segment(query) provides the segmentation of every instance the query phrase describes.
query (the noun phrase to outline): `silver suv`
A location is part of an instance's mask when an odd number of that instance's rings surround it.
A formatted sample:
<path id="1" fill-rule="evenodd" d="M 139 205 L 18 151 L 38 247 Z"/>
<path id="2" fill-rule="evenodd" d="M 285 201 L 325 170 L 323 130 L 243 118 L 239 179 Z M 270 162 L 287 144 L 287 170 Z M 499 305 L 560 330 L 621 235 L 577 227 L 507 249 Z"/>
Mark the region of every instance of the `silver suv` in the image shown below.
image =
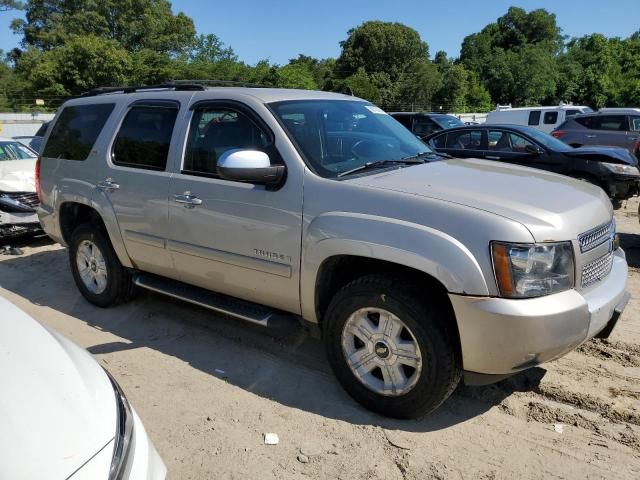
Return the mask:
<path id="1" fill-rule="evenodd" d="M 47 234 L 68 248 L 75 283 L 88 301 L 104 308 L 130 299 L 138 286 L 268 327 L 270 320 L 286 313 L 323 335 L 328 359 L 342 385 L 354 398 L 372 410 L 394 417 L 416 417 L 436 409 L 464 378 L 468 384 L 489 383 L 559 357 L 596 335 L 607 335 L 627 302 L 627 264 L 616 238 L 611 203 L 601 189 L 577 180 L 538 170 L 475 159 L 443 159 L 391 117 L 367 101 L 332 93 L 275 89 L 211 88 L 184 84 L 170 88 L 106 90 L 64 103 L 47 135 L 37 173 L 41 205 L 37 213 Z"/>

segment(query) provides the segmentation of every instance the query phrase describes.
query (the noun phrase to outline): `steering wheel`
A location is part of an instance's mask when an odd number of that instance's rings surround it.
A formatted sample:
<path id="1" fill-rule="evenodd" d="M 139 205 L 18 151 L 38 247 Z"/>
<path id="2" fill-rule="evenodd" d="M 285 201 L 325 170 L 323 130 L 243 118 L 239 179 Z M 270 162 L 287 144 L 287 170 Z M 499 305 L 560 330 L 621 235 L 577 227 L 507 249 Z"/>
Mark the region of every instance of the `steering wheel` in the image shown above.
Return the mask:
<path id="1" fill-rule="evenodd" d="M 382 150 L 388 150 L 393 148 L 393 145 L 385 143 L 378 141 L 363 139 L 355 142 L 351 148 L 351 152 L 354 157 L 358 159 L 365 158 L 369 158 L 374 156 Z"/>

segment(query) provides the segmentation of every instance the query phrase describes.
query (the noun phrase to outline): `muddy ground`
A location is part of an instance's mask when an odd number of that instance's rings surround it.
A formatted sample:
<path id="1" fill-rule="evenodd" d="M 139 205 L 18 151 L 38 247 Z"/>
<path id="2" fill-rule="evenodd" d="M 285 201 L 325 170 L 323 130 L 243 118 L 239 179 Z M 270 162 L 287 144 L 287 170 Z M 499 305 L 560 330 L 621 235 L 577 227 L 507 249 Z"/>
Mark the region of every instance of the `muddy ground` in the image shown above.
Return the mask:
<path id="1" fill-rule="evenodd" d="M 617 212 L 618 224 L 631 268 L 629 287 L 633 297 L 610 341 L 592 341 L 561 359 L 489 387 L 460 387 L 443 407 L 429 417 L 415 421 L 394 421 L 369 413 L 352 401 L 336 382 L 327 365 L 321 344 L 298 329 L 267 330 L 214 315 L 209 311 L 146 292 L 129 304 L 103 311 L 83 301 L 72 281 L 65 249 L 42 238 L 24 245 L 23 256 L 0 256 L 0 294 L 26 310 L 39 321 L 60 331 L 88 350 L 118 379 L 167 465 L 170 479 L 279 479 L 304 478 L 375 479 L 532 479 L 536 478 L 593 479 L 640 479 L 640 229 L 636 200 Z M 276 446 L 263 445 L 264 432 L 278 433 L 281 442 Z"/>

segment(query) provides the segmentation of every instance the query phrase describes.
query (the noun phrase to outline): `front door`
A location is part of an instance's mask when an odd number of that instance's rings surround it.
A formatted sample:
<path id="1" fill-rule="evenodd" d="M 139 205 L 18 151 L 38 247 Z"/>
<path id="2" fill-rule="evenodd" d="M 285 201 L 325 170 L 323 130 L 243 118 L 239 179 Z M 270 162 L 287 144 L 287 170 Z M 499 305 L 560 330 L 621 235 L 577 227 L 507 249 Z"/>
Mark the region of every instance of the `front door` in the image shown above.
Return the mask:
<path id="1" fill-rule="evenodd" d="M 167 199 L 170 175 L 167 166 L 174 127 L 180 104 L 176 102 L 146 100 L 135 102 L 129 106 L 118 132 L 113 140 L 103 172 L 99 172 L 98 194 L 106 196 L 114 211 L 128 255 L 137 269 L 172 277 L 173 269 L 170 256 L 165 247 L 168 230 L 168 212 Z"/>
<path id="2" fill-rule="evenodd" d="M 568 169 L 568 164 L 565 162 L 555 161 L 551 155 L 543 148 L 524 136 L 508 130 L 492 129 L 487 131 L 488 143 L 486 153 L 484 158 L 491 160 L 495 160 L 560 173 L 565 173 Z M 532 147 L 538 149 L 541 153 L 535 154 L 527 149 Z"/>
<path id="3" fill-rule="evenodd" d="M 208 102 L 193 110 L 180 172 L 175 174 L 170 183 L 169 210 L 170 233 L 168 244 L 179 280 L 205 288 L 295 313 L 300 313 L 299 292 L 299 278 L 302 219 L 302 179 L 288 178 L 283 184 L 273 188 L 260 185 L 225 180 L 219 177 L 216 170 L 217 161 L 225 151 L 238 148 L 260 150 L 268 154 L 273 165 L 284 163 L 274 145 L 274 134 L 247 106 L 234 102 Z"/>

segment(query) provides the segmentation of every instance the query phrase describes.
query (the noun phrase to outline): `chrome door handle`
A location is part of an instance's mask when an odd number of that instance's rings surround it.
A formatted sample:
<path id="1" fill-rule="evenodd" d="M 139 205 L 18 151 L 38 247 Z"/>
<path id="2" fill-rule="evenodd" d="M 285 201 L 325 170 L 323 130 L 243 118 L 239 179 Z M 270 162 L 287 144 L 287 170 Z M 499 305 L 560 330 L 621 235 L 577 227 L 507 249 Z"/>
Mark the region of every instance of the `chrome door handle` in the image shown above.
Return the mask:
<path id="1" fill-rule="evenodd" d="M 120 185 L 114 182 L 112 178 L 108 178 L 104 180 L 97 183 L 97 188 L 98 188 L 106 192 L 109 192 L 117 190 L 120 188 Z"/>
<path id="2" fill-rule="evenodd" d="M 486 157 L 485 155 L 485 159 L 494 160 L 499 160 L 502 158 L 498 156 L 491 156 L 487 155 Z"/>
<path id="3" fill-rule="evenodd" d="M 173 195 L 175 203 L 179 203 L 184 204 L 185 208 L 192 208 L 195 206 L 202 204 L 202 200 L 196 196 L 191 194 L 192 193 L 188 191 L 183 194 L 177 194 Z"/>
<path id="4" fill-rule="evenodd" d="M 595 138 L 598 136 L 594 135 L 586 135 L 586 138 Z"/>

